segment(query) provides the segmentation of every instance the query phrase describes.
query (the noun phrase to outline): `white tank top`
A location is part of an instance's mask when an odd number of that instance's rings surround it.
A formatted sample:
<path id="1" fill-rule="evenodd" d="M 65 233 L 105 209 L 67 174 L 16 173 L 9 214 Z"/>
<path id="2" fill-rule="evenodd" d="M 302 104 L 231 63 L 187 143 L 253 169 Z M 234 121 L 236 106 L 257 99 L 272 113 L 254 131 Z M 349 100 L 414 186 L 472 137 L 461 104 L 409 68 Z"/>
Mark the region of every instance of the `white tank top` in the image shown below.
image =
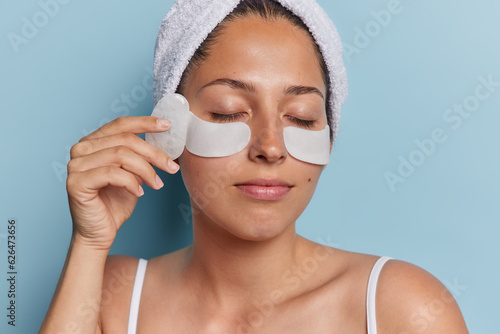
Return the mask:
<path id="1" fill-rule="evenodd" d="M 366 302 L 367 318 L 367 334 L 377 334 L 376 314 L 375 305 L 376 289 L 379 276 L 382 268 L 387 261 L 392 258 L 384 256 L 378 259 L 374 265 L 370 274 L 367 289 L 367 298 Z M 135 334 L 136 332 L 140 300 L 147 264 L 147 260 L 143 259 L 139 259 L 137 271 L 133 288 L 130 310 L 128 328 L 128 334 Z"/>

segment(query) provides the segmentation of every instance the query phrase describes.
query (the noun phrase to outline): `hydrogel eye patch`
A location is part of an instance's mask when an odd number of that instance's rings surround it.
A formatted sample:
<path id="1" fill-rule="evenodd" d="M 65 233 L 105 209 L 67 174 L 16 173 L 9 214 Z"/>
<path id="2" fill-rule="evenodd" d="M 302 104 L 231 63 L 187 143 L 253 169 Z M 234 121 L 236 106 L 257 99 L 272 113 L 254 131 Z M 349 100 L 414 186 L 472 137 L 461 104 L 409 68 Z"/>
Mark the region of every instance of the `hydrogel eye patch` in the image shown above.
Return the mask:
<path id="1" fill-rule="evenodd" d="M 286 148 L 290 155 L 299 160 L 313 164 L 324 165 L 328 164 L 330 160 L 330 132 L 328 124 L 322 131 L 315 131 L 294 127 L 284 127 L 284 141 Z"/>
<path id="2" fill-rule="evenodd" d="M 172 125 L 170 130 L 162 133 L 146 133 L 146 141 L 165 152 L 173 159 L 177 159 L 183 152 L 184 148 L 196 155 L 203 157 L 225 157 L 241 152 L 249 144 L 251 137 L 250 127 L 246 123 L 240 122 L 218 123 L 209 122 L 199 119 L 190 111 L 188 101 L 180 94 L 170 94 L 161 99 L 153 111 L 152 116 L 170 120 Z M 284 127 L 284 138 L 285 146 L 290 154 L 296 159 L 313 164 L 325 165 L 329 162 L 330 154 L 330 146 L 329 127 L 327 125 L 324 130 L 314 131 L 293 127 Z"/>
<path id="3" fill-rule="evenodd" d="M 183 152 L 185 148 L 193 154 L 203 157 L 223 157 L 235 154 L 243 150 L 248 144 L 250 140 L 251 134 L 250 128 L 243 122 L 222 123 L 215 123 L 202 120 L 197 117 L 190 111 L 188 102 L 182 95 L 176 94 L 172 94 L 166 96 L 159 101 L 151 115 L 171 121 L 172 125 L 170 130 L 162 133 L 146 133 L 146 141 L 167 153 L 173 159 L 177 159 Z"/>

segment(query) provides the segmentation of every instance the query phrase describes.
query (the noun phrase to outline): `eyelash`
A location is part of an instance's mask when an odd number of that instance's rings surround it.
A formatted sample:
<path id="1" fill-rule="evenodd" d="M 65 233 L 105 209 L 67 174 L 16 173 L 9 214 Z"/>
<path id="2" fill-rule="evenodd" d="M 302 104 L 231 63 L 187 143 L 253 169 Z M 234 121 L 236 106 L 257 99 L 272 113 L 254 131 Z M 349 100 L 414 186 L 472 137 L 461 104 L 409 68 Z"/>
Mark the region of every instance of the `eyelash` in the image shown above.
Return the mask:
<path id="1" fill-rule="evenodd" d="M 287 116 L 292 122 L 299 126 L 303 127 L 307 129 L 310 129 L 314 127 L 314 121 L 308 120 L 303 120 L 295 117 L 289 116 Z"/>
<path id="2" fill-rule="evenodd" d="M 240 113 L 230 114 L 222 114 L 212 113 L 211 115 L 211 119 L 215 121 L 224 122 L 233 122 L 235 121 L 242 116 L 243 116 L 243 113 L 241 111 Z"/>
<path id="3" fill-rule="evenodd" d="M 243 113 L 239 112 L 241 113 L 228 114 L 224 114 L 212 113 L 210 118 L 214 121 L 223 122 L 233 122 L 237 120 L 239 118 L 243 116 Z M 304 128 L 309 129 L 313 128 L 314 124 L 314 121 L 308 120 L 304 120 L 294 117 L 291 116 L 287 116 L 292 122 L 299 126 Z"/>

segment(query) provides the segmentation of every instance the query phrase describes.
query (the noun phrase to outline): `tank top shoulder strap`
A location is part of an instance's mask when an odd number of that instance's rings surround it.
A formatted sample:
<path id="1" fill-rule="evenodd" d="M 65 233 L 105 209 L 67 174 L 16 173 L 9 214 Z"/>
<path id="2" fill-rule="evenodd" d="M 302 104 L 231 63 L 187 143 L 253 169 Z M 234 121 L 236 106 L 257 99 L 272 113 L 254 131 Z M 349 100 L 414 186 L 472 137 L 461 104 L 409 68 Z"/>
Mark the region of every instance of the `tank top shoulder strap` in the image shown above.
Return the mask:
<path id="1" fill-rule="evenodd" d="M 129 319 L 128 324 L 128 334 L 134 334 L 136 333 L 139 308 L 143 284 L 147 265 L 147 260 L 141 258 L 139 260 L 136 274 L 133 289 L 130 307 Z"/>
<path id="2" fill-rule="evenodd" d="M 393 258 L 384 256 L 377 260 L 373 267 L 368 281 L 367 294 L 366 306 L 367 316 L 367 330 L 368 334 L 377 334 L 376 310 L 375 306 L 376 298 L 376 290 L 379 276 L 382 269 L 385 263 Z"/>

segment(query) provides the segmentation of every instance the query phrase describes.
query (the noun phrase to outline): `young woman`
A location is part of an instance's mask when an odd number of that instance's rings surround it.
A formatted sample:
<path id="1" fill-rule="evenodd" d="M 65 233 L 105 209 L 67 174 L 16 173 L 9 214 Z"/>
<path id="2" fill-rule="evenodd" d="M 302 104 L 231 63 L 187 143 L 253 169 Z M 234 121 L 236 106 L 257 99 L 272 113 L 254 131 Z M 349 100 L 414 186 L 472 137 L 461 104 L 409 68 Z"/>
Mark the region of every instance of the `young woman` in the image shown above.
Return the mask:
<path id="1" fill-rule="evenodd" d="M 223 1 L 178 1 L 167 18 L 179 25 L 173 28 L 165 21 L 158 38 L 155 65 L 155 102 L 169 93 L 169 84 L 189 101 L 190 109 L 200 120 L 217 124 L 246 123 L 252 135 L 244 149 L 228 156 L 204 157 L 185 150 L 175 163 L 164 151 L 135 136 L 140 133 L 160 133 L 168 131 L 172 124 L 154 116 L 118 118 L 82 139 L 72 148 L 68 171 L 67 188 L 73 223 L 73 236 L 64 269 L 40 333 L 201 333 L 467 333 L 466 325 L 454 298 L 439 281 L 424 270 L 405 262 L 326 247 L 296 235 L 295 222 L 309 203 L 325 164 L 307 162 L 306 152 L 292 153 L 283 129 L 290 127 L 311 131 L 330 129 L 329 150 L 335 136 L 343 87 L 341 56 L 334 64 L 327 41 L 320 36 L 328 26 L 314 1 L 292 0 L 276 2 L 269 0 Z M 153 165 L 172 174 L 180 170 L 191 199 L 193 214 L 193 245 L 147 261 L 125 256 L 107 256 L 117 231 L 132 213 L 145 183 L 156 190 L 164 186 L 153 169 Z M 231 13 L 206 36 L 196 30 L 195 23 L 211 19 L 199 14 L 226 10 Z M 189 43 L 196 45 L 183 66 L 181 57 Z M 179 53 L 169 50 L 166 44 L 178 47 Z M 313 27 L 315 20 L 324 20 L 318 27 Z M 176 66 L 167 68 L 172 58 Z M 214 184 L 213 175 L 220 175 Z"/>

